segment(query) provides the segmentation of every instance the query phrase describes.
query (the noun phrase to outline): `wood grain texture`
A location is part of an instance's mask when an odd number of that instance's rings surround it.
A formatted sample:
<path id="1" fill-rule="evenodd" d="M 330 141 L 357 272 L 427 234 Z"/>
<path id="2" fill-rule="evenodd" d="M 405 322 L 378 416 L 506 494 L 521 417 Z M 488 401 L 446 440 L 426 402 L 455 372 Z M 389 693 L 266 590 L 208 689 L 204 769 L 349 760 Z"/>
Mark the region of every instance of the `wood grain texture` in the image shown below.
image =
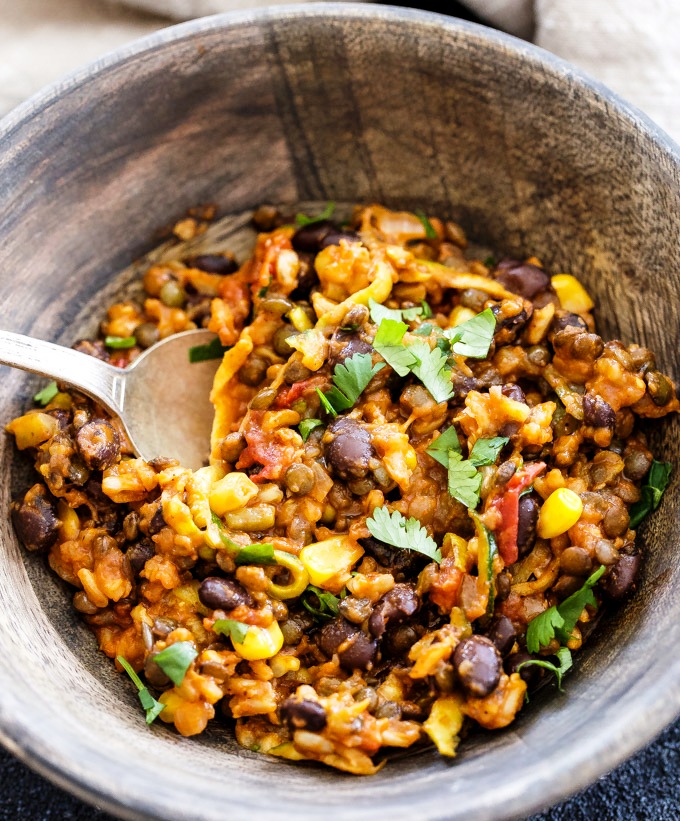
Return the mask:
<path id="1" fill-rule="evenodd" d="M 222 214 L 238 214 L 264 202 L 380 200 L 390 206 L 427 207 L 460 219 L 472 238 L 511 254 L 537 254 L 553 272 L 565 270 L 581 276 L 598 301 L 598 320 L 604 333 L 647 344 L 657 352 L 659 366 L 679 378 L 680 152 L 650 122 L 602 87 L 546 53 L 507 36 L 432 13 L 366 4 L 315 3 L 206 18 L 161 31 L 84 69 L 13 112 L 0 126 L 0 326 L 68 344 L 82 331 L 94 329 L 99 308 L 131 275 L 117 273 L 158 242 L 158 231 L 198 203 L 216 202 Z M 197 739 L 182 739 L 164 726 L 145 727 L 133 689 L 98 652 L 93 638 L 71 612 L 69 594 L 38 557 L 23 556 L 4 513 L 0 525 L 0 737 L 8 748 L 59 784 L 125 818 L 206 821 L 277 818 L 316 821 L 323 814 L 345 821 L 521 818 L 585 786 L 651 740 L 680 710 L 680 656 L 670 650 L 680 642 L 680 582 L 678 470 L 662 505 L 642 534 L 647 553 L 639 594 L 623 609 L 610 616 L 577 659 L 564 696 L 544 690 L 508 731 L 475 735 L 452 764 L 430 753 L 400 756 L 373 778 L 355 778 L 314 766 L 291 765 L 240 749 L 216 727 Z M 28 403 L 34 383 L 22 374 L 1 370 L 0 420 L 7 421 Z M 25 468 L 2 436 L 0 508 L 6 512 L 11 494 L 26 483 Z M 679 463 L 680 437 L 677 421 L 664 424 L 654 440 L 657 456 Z"/>

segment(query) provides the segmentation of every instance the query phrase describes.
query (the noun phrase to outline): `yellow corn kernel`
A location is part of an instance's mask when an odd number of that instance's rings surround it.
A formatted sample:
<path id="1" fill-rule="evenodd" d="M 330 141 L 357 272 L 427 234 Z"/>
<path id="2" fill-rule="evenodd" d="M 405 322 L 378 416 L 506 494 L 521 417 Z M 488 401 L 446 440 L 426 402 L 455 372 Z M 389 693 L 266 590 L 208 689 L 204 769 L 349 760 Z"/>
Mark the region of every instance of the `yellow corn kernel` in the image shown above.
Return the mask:
<path id="1" fill-rule="evenodd" d="M 300 306 L 296 306 L 290 310 L 288 314 L 288 318 L 293 326 L 297 331 L 302 332 L 311 329 L 313 325 L 308 313 Z"/>
<path id="2" fill-rule="evenodd" d="M 291 671 L 296 672 L 300 669 L 300 660 L 295 656 L 288 654 L 279 653 L 270 660 L 269 665 L 275 678 L 279 678 Z"/>
<path id="3" fill-rule="evenodd" d="M 568 531 L 580 518 L 583 508 L 583 502 L 577 493 L 565 487 L 554 490 L 544 503 L 540 511 L 537 528 L 538 535 L 545 539 L 552 539 Z"/>
<path id="4" fill-rule="evenodd" d="M 6 430 L 14 436 L 18 450 L 22 450 L 42 444 L 56 434 L 59 429 L 59 424 L 56 418 L 46 413 L 39 411 L 35 412 L 31 411 L 24 415 L 14 419 L 6 426 Z"/>
<path id="5" fill-rule="evenodd" d="M 438 698 L 434 703 L 428 718 L 422 726 L 436 746 L 440 754 L 453 757 L 459 742 L 459 733 L 463 723 L 464 716 L 461 710 L 461 697 L 456 695 L 449 695 Z"/>
<path id="6" fill-rule="evenodd" d="M 165 723 L 173 723 L 176 710 L 186 702 L 176 692 L 174 688 L 171 689 L 165 691 L 159 696 L 158 701 L 164 705 L 164 710 L 161 712 L 160 717 Z"/>
<path id="7" fill-rule="evenodd" d="M 333 591 L 340 590 L 350 576 L 351 569 L 364 553 L 363 548 L 353 539 L 346 535 L 341 535 L 308 545 L 300 551 L 299 558 L 309 574 L 310 582 L 316 586 Z"/>
<path id="8" fill-rule="evenodd" d="M 209 494 L 210 507 L 218 516 L 222 516 L 226 513 L 244 507 L 258 492 L 258 487 L 244 472 L 231 472 L 213 484 Z"/>
<path id="9" fill-rule="evenodd" d="M 457 326 L 466 321 L 470 320 L 475 316 L 475 312 L 473 310 L 462 305 L 459 305 L 454 308 L 449 317 L 449 323 L 451 327 Z"/>
<path id="10" fill-rule="evenodd" d="M 232 642 L 236 653 L 244 659 L 251 661 L 272 658 L 282 649 L 284 638 L 277 621 L 273 621 L 267 628 L 250 625 L 242 643 L 238 642 L 232 637 Z"/>
<path id="11" fill-rule="evenodd" d="M 189 508 L 178 495 L 176 495 L 162 501 L 162 508 L 163 518 L 167 524 L 175 530 L 179 535 L 198 538 L 201 534 L 199 529 L 194 522 L 193 517 Z"/>
<path id="12" fill-rule="evenodd" d="M 593 300 L 578 279 L 572 275 L 568 274 L 557 274 L 551 278 L 552 285 L 556 292 L 562 308 L 571 312 L 578 314 L 583 314 L 589 312 L 594 306 Z"/>
<path id="13" fill-rule="evenodd" d="M 59 538 L 61 542 L 75 540 L 80 532 L 80 521 L 77 513 L 63 499 L 59 499 L 57 506 L 57 516 L 60 522 L 59 531 Z"/>

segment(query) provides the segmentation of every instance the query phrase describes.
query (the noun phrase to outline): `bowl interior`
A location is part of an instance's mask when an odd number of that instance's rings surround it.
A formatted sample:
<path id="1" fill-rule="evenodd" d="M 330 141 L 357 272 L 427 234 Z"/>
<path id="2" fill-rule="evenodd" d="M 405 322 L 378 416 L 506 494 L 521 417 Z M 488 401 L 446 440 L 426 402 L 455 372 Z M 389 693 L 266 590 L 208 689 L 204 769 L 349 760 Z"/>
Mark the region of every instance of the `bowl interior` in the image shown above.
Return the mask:
<path id="1" fill-rule="evenodd" d="M 135 275 L 127 265 L 160 241 L 163 229 L 196 204 L 216 203 L 221 215 L 241 214 L 263 203 L 380 201 L 388 206 L 429 209 L 460 221 L 471 238 L 508 255 L 537 255 L 550 271 L 579 275 L 595 298 L 602 335 L 649 345 L 663 370 L 679 378 L 680 158 L 677 149 L 642 116 L 564 63 L 511 37 L 435 14 L 362 4 L 312 3 L 217 16 L 166 29 L 81 71 L 12 113 L 0 127 L 0 326 L 67 344 L 95 328 L 103 305 Z M 134 692 L 99 652 L 89 631 L 73 617 L 69 594 L 37 556 L 24 556 L 4 515 L 0 540 L 0 654 L 10 662 L 0 668 L 0 735 L 7 746 L 57 783 L 128 818 L 206 819 L 265 817 L 316 819 L 322 807 L 339 819 L 395 818 L 499 819 L 523 816 L 584 786 L 649 741 L 680 711 L 679 658 L 665 651 L 680 640 L 677 477 L 675 473 L 661 507 L 640 533 L 647 553 L 638 594 L 625 607 L 609 615 L 579 655 L 563 696 L 549 688 L 539 694 L 509 730 L 472 736 L 452 764 L 429 752 L 399 755 L 374 777 L 358 779 L 312 766 L 290 765 L 240 749 L 217 726 L 196 739 L 182 739 L 164 726 L 145 728 Z M 37 381 L 3 368 L 0 419 L 6 422 L 29 404 Z M 28 473 L 6 437 L 1 440 L 0 508 L 7 511 L 11 493 L 26 485 Z M 680 429 L 676 420 L 657 425 L 652 440 L 657 458 L 677 462 Z"/>

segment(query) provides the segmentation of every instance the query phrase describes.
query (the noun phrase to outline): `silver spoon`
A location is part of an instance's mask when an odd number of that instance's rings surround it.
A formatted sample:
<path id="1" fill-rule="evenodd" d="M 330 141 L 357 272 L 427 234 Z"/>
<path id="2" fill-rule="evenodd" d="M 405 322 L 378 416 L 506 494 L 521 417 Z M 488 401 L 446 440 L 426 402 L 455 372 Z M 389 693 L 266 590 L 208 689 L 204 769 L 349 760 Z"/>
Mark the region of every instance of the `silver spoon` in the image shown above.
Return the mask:
<path id="1" fill-rule="evenodd" d="M 213 379 L 221 360 L 215 359 L 192 363 L 189 359 L 189 348 L 206 344 L 217 338 L 214 333 L 202 329 L 188 331 L 173 335 L 148 348 L 130 365 L 124 369 L 113 366 L 82 352 L 16 333 L 0 330 L 0 363 L 37 374 L 71 386 L 97 401 L 121 420 L 137 455 L 147 460 L 162 456 L 178 459 L 184 468 L 197 469 L 208 462 L 214 406 L 208 401 Z"/>

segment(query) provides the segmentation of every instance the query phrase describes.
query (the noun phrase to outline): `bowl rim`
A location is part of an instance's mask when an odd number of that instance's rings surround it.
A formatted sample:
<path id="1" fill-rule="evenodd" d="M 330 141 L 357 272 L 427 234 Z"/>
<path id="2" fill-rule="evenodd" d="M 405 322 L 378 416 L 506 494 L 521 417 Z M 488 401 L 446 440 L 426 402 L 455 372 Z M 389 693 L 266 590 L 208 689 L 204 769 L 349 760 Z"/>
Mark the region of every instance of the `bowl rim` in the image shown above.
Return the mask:
<path id="1" fill-rule="evenodd" d="M 62 98 L 146 53 L 214 31 L 297 17 L 367 18 L 443 28 L 502 49 L 546 70 L 592 98 L 603 102 L 653 143 L 673 166 L 680 168 L 680 145 L 650 117 L 600 81 L 564 59 L 536 45 L 492 27 L 433 11 L 357 0 L 353 3 L 334 0 L 302 1 L 220 13 L 172 24 L 106 52 L 44 87 L 0 118 L 0 145 L 18 129 Z M 582 790 L 653 742 L 680 714 L 680 657 L 673 655 L 666 659 L 666 666 L 647 691 L 645 703 L 632 714 L 622 712 L 585 746 L 573 745 L 556 760 L 545 759 L 545 765 L 559 764 L 560 779 L 541 779 L 502 786 L 493 794 L 494 821 L 519 819 L 552 806 Z M 119 799 L 107 787 L 106 774 L 74 767 L 60 738 L 44 739 L 31 719 L 3 708 L 0 695 L 0 744 L 19 760 L 63 790 L 118 817 L 135 821 L 166 821 L 170 817 L 189 821 L 190 814 L 163 815 L 142 796 L 128 795 Z M 444 821 L 448 816 L 435 795 L 427 804 L 418 806 L 418 816 L 425 821 Z M 249 809 L 242 805 L 230 806 L 231 821 L 250 821 Z M 469 821 L 489 821 L 489 803 L 466 815 Z M 498 815 L 497 806 L 503 806 L 503 815 Z M 6 677 L 0 670 L 0 685 Z"/>

